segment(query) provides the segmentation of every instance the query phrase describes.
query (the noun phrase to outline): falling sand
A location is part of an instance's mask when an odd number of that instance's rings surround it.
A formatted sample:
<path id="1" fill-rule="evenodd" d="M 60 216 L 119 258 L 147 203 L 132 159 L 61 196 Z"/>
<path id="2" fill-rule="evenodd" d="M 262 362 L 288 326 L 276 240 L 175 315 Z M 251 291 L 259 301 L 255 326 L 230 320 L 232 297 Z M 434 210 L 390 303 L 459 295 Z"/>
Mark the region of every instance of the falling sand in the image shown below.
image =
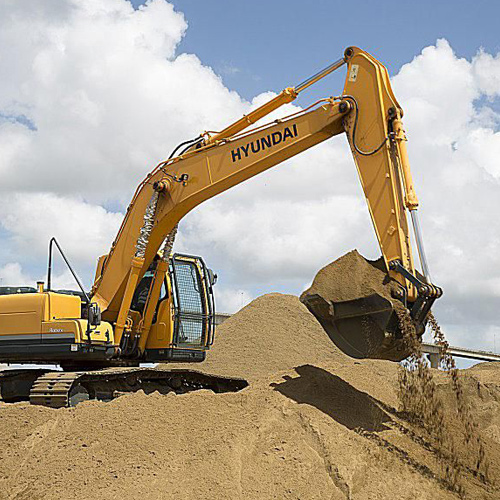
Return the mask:
<path id="1" fill-rule="evenodd" d="M 401 367 L 399 375 L 399 396 L 401 408 L 408 420 L 423 430 L 429 440 L 433 442 L 438 453 L 441 464 L 440 476 L 445 484 L 463 498 L 467 497 L 463 481 L 465 469 L 469 471 L 485 484 L 492 483 L 489 471 L 489 461 L 467 390 L 452 357 L 447 350 L 449 346 L 439 325 L 434 316 L 430 313 L 428 322 L 436 344 L 440 346 L 441 365 L 449 381 L 450 391 L 445 393 L 438 391 L 434 376 L 435 372 L 424 359 L 419 341 L 414 343 L 413 353 Z M 447 403 L 451 392 L 455 401 L 456 414 L 451 417 Z M 457 433 L 457 422 L 459 428 Z"/>
<path id="2" fill-rule="evenodd" d="M 485 455 L 485 448 L 481 438 L 458 372 L 453 359 L 447 352 L 448 344 L 434 316 L 430 313 L 428 322 L 436 343 L 441 347 L 442 365 L 445 373 L 449 376 L 451 388 L 456 401 L 457 417 L 462 427 L 462 431 L 459 435 L 465 450 L 458 451 L 456 440 L 457 436 L 445 414 L 444 403 L 434 380 L 434 370 L 431 370 L 421 351 L 421 335 L 417 335 L 415 327 L 409 312 L 394 296 L 398 284 L 388 276 L 382 260 L 372 262 L 367 260 L 354 250 L 326 266 L 317 273 L 310 288 L 301 295 L 301 300 L 307 303 L 308 297 L 318 294 L 326 301 L 334 304 L 338 302 L 358 300 L 373 294 L 377 294 L 391 301 L 397 317 L 399 328 L 410 355 L 400 369 L 398 393 L 401 411 L 414 426 L 419 426 L 433 444 L 441 465 L 440 476 L 445 485 L 463 497 L 465 491 L 462 483 L 463 471 L 466 467 L 475 474 L 484 484 L 488 482 L 488 461 Z M 361 322 L 358 332 L 364 326 Z M 366 333 L 368 339 L 372 332 Z"/>

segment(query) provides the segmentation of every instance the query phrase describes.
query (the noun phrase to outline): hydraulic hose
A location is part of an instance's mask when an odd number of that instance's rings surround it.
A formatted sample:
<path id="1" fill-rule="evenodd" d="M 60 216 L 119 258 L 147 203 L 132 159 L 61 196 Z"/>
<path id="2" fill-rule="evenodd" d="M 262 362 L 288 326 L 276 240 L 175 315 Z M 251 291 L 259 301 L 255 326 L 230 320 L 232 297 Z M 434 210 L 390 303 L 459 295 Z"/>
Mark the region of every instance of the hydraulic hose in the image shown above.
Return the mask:
<path id="1" fill-rule="evenodd" d="M 191 148 L 192 143 L 196 142 L 200 142 L 203 137 L 201 134 L 200 136 L 199 136 L 195 138 L 181 143 L 173 150 L 168 159 L 169 159 L 173 158 L 177 151 L 182 147 L 186 145 L 190 145 L 188 147 L 183 150 L 180 154 L 183 154 L 190 146 Z"/>

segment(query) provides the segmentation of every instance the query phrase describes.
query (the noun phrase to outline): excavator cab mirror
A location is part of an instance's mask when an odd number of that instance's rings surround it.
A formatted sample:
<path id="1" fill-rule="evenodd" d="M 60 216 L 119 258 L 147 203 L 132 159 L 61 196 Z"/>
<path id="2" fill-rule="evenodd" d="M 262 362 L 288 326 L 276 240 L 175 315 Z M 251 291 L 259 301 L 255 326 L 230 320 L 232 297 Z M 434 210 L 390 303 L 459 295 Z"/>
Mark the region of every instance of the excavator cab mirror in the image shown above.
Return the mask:
<path id="1" fill-rule="evenodd" d="M 98 304 L 94 303 L 90 303 L 88 307 L 88 321 L 89 325 L 96 326 L 97 326 L 101 324 L 101 312 L 99 307 Z"/>
<path id="2" fill-rule="evenodd" d="M 217 283 L 218 276 L 217 275 L 213 270 L 208 268 L 207 271 L 210 285 L 213 286 Z"/>

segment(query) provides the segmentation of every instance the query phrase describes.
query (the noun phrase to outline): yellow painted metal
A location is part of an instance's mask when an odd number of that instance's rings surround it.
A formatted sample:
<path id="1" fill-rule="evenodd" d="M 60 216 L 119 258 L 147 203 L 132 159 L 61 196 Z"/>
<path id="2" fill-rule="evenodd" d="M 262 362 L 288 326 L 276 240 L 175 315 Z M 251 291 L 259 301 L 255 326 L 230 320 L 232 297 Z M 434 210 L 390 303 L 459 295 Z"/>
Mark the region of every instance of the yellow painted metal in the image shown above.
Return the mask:
<path id="1" fill-rule="evenodd" d="M 48 300 L 48 307 L 46 316 L 47 320 L 56 319 L 72 319 L 81 317 L 81 299 L 77 296 L 62 294 L 47 291 L 46 296 Z"/>
<path id="2" fill-rule="evenodd" d="M 403 126 L 399 111 L 397 111 L 397 116 L 392 121 L 394 136 L 394 141 L 395 145 L 398 150 L 398 153 L 397 157 L 399 158 L 405 189 L 405 205 L 410 210 L 417 210 L 419 203 L 414 188 L 408 155 L 406 145 L 407 138 Z"/>
<path id="3" fill-rule="evenodd" d="M 383 65 L 369 54 L 358 48 L 352 46 L 349 58 L 343 96 L 357 105 L 358 113 L 354 110 L 345 117 L 345 128 L 359 175 L 379 244 L 387 267 L 390 261 L 399 259 L 406 269 L 413 273 L 414 268 L 402 181 L 401 162 L 409 170 L 408 156 L 402 158 L 397 155 L 407 151 L 400 146 L 405 142 L 397 140 L 396 157 L 391 149 L 390 126 L 392 113 L 400 117 L 401 108 L 392 91 L 387 70 Z M 398 273 L 391 271 L 391 276 L 409 289 L 409 299 L 416 299 L 416 290 Z M 380 149 L 372 154 L 360 154 L 375 151 L 379 146 Z"/>
<path id="4" fill-rule="evenodd" d="M 165 273 L 165 283 L 167 287 L 166 298 L 162 299 L 158 306 L 156 321 L 150 328 L 150 329 L 144 349 L 158 349 L 175 347 L 173 338 L 175 313 L 172 297 L 173 291 L 170 273 Z M 177 255 L 175 259 L 193 263 L 196 265 L 198 273 L 203 277 L 203 271 L 198 258 L 184 255 Z M 200 285 L 204 288 L 200 290 L 200 295 L 204 302 L 204 307 L 207 312 L 209 309 L 209 293 L 205 286 L 205 281 L 201 280 Z M 207 316 L 205 323 L 205 332 L 209 333 L 209 323 L 212 319 Z M 205 350 L 205 346 L 197 346 L 192 348 Z M 151 303 L 157 304 L 159 299 L 153 300 L 152 298 Z M 205 344 L 208 339 L 204 338 L 203 343 Z M 145 339 L 141 335 L 141 343 Z"/>
<path id="5" fill-rule="evenodd" d="M 168 269 L 168 262 L 162 259 L 158 261 L 152 284 L 148 296 L 144 310 L 143 318 L 139 326 L 137 334 L 139 338 L 138 348 L 140 353 L 144 352 L 147 342 L 155 311 L 157 306 L 161 291 L 162 284 L 164 283 L 165 276 Z"/>
<path id="6" fill-rule="evenodd" d="M 294 88 L 288 87 L 274 98 L 250 113 L 246 115 L 217 134 L 211 137 L 204 142 L 207 144 L 212 144 L 223 139 L 229 138 L 240 132 L 285 104 L 293 101 L 298 95 Z"/>
<path id="7" fill-rule="evenodd" d="M 174 317 L 171 295 L 170 293 L 167 298 L 161 301 L 158 308 L 157 319 L 151 328 L 147 340 L 146 349 L 157 349 L 173 347 Z"/>
<path id="8" fill-rule="evenodd" d="M 349 141 L 380 247 L 386 264 L 398 258 L 410 272 L 414 272 L 406 209 L 413 210 L 419 205 L 412 181 L 401 118 L 402 111 L 392 91 L 386 68 L 368 53 L 354 47 L 346 50 L 345 57 L 295 88 L 287 88 L 276 97 L 207 140 L 204 146 L 161 165 L 151 172 L 139 187 L 130 205 L 121 228 L 109 253 L 99 259 L 91 299 L 101 307 L 104 321 L 91 333 L 92 341 L 105 342 L 108 337 L 119 346 L 126 327 L 132 329 L 131 335 L 140 335 L 139 350 L 173 347 L 174 321 L 171 284 L 167 273 L 168 296 L 158 306 L 156 321 L 152 324 L 166 267 L 165 263 L 159 263 L 142 318 L 139 312 L 129 310 L 138 282 L 149 267 L 164 240 L 184 215 L 206 200 L 334 136 L 345 132 Z M 80 318 L 80 298 L 51 292 L 0 297 L 0 335 L 47 334 L 74 332 L 76 342 L 86 342 L 87 321 Z M 293 101 L 299 92 L 347 62 L 347 73 L 342 100 L 328 99 L 315 108 L 241 135 L 246 128 L 286 103 Z M 144 259 L 135 257 L 135 249 L 144 220 L 144 214 L 157 185 L 158 201 Z M 408 288 L 410 301 L 417 297 L 414 288 L 400 275 L 391 271 L 392 276 Z M 114 335 L 110 324 L 115 323 Z M 316 178 L 310 182 L 322 182 Z"/>
<path id="9" fill-rule="evenodd" d="M 80 322 L 86 320 L 68 319 L 52 319 L 54 320 L 42 321 L 38 333 L 41 333 L 41 342 L 43 338 L 48 336 L 52 339 L 59 337 L 62 339 L 66 339 L 69 334 L 73 336 L 72 343 L 78 343 L 82 341 L 82 330 Z"/>
<path id="10" fill-rule="evenodd" d="M 32 337 L 37 334 L 42 343 L 44 335 L 56 335 L 66 336 L 72 333 L 75 343 L 86 342 L 88 339 L 86 333 L 88 321 L 81 319 L 81 302 L 80 297 L 52 292 L 34 293 L 0 296 L 0 337 L 14 335 L 29 335 L 31 341 L 36 340 Z M 97 327 L 92 327 L 91 339 L 104 342 L 108 339 L 113 342 L 113 328 L 108 322 L 103 322 Z"/>
<path id="11" fill-rule="evenodd" d="M 93 287 L 93 299 L 100 305 L 105 320 L 115 321 L 124 296 L 130 264 L 143 220 L 143 216 L 152 194 L 154 182 L 163 179 L 166 170 L 169 175 L 179 177 L 183 174 L 189 175 L 187 183 L 173 183 L 171 190 L 166 193 L 160 193 L 153 227 L 140 276 L 145 273 L 164 239 L 183 216 L 204 201 L 232 187 L 333 136 L 343 132 L 342 113 L 337 102 L 328 102 L 314 110 L 226 142 L 215 147 L 204 149 L 149 175 L 146 182 L 141 185 L 128 210 L 121 230 L 107 259 L 102 273 Z"/>
<path id="12" fill-rule="evenodd" d="M 232 137 L 285 104 L 294 101 L 299 93 L 342 66 L 345 62 L 345 58 L 341 58 L 324 69 L 295 87 L 287 87 L 273 99 L 259 107 L 227 127 L 222 131 L 206 140 L 205 143 L 207 145 L 215 143 L 224 139 Z"/>
<path id="13" fill-rule="evenodd" d="M 171 281 L 171 276 L 167 272 L 165 282 L 167 288 L 166 292 L 166 296 L 158 305 L 158 309 L 155 323 L 151 326 L 145 349 L 157 349 L 173 347 L 174 322 L 175 318 L 174 314 L 173 295 L 173 289 Z"/>
<path id="14" fill-rule="evenodd" d="M 87 320 L 81 319 L 57 319 L 57 320 L 42 321 L 38 334 L 41 332 L 41 339 L 43 343 L 43 335 L 50 335 L 52 339 L 57 338 L 57 336 L 64 338 L 69 334 L 73 334 L 75 344 L 83 343 L 84 344 L 88 342 L 87 328 L 88 324 Z M 90 333 L 90 340 L 95 344 L 113 342 L 113 330 L 111 325 L 105 321 L 96 327 L 92 327 Z"/>
<path id="15" fill-rule="evenodd" d="M 90 339 L 93 344 L 105 343 L 109 343 L 115 345 L 119 345 L 114 339 L 113 327 L 110 323 L 103 321 L 97 326 L 91 326 L 90 333 Z M 88 342 L 88 337 L 87 330 L 88 324 L 87 320 L 80 319 L 78 321 L 80 326 L 79 331 L 80 335 L 78 341 L 80 343 L 84 343 Z"/>
<path id="16" fill-rule="evenodd" d="M 17 334 L 21 335 L 26 334 L 31 335 L 40 333 L 41 327 L 41 322 L 48 320 L 48 297 L 46 293 L 42 294 L 38 293 L 31 293 L 27 294 L 22 294 L 8 295 L 0 297 L 0 336 L 12 335 Z"/>
<path id="17" fill-rule="evenodd" d="M 107 257 L 107 254 L 100 256 L 98 259 L 94 281 L 98 280 L 99 276 L 100 277 L 104 264 Z"/>
<path id="18" fill-rule="evenodd" d="M 104 320 L 115 321 L 120 310 L 127 285 L 130 264 L 147 205 L 153 192 L 153 185 L 166 177 L 172 180 L 184 178 L 184 182 L 172 182 L 169 190 L 160 193 L 154 223 L 139 278 L 144 274 L 166 236 L 185 214 L 204 201 L 333 136 L 346 132 L 353 154 L 383 257 L 387 265 L 397 258 L 410 272 L 414 272 L 403 185 L 407 187 L 409 205 L 414 202 L 409 166 L 404 143 L 400 131 L 401 108 L 393 93 L 386 68 L 368 53 L 354 47 L 346 50 L 347 72 L 343 98 L 350 106 L 331 100 L 312 110 L 239 136 L 234 135 L 241 127 L 249 125 L 248 116 L 225 129 L 219 137 L 224 139 L 189 153 L 152 171 L 138 189 L 130 205 L 121 229 L 93 287 L 93 298 L 102 308 Z M 391 271 L 392 276 L 408 288 L 410 301 L 415 298 L 415 290 L 402 276 Z M 265 114 L 277 104 L 293 96 L 289 94 L 257 112 Z M 360 154 L 370 152 L 380 147 L 374 154 Z M 259 114 L 254 114 L 252 118 L 258 119 Z M 397 133 L 392 134 L 394 126 Z"/>
<path id="19" fill-rule="evenodd" d="M 130 269 L 123 296 L 120 306 L 115 326 L 114 337 L 117 345 L 120 345 L 121 339 L 126 326 L 130 308 L 134 293 L 139 280 L 139 276 L 144 263 L 144 259 L 139 257 L 134 256 L 131 260 Z"/>
<path id="20" fill-rule="evenodd" d="M 0 338 L 2 335 L 25 334 L 40 334 L 42 322 L 58 319 L 79 318 L 81 314 L 80 301 L 79 297 L 51 292 L 44 292 L 42 293 L 35 293 L 8 295 L 0 297 Z"/>

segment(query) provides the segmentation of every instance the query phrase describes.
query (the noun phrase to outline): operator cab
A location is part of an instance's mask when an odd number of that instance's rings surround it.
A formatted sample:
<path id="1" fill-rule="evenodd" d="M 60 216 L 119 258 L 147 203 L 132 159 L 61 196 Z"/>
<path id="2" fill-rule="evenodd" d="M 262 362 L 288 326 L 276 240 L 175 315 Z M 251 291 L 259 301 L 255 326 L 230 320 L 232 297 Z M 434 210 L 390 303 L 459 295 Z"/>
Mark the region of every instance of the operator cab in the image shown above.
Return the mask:
<path id="1" fill-rule="evenodd" d="M 213 343 L 215 331 L 215 304 L 213 290 L 217 277 L 212 270 L 207 267 L 201 257 L 175 253 L 169 260 L 169 267 L 162 284 L 160 295 L 153 318 L 153 322 L 145 351 L 145 361 L 177 361 L 182 362 L 201 361 L 205 360 L 205 352 Z M 158 259 L 155 259 L 150 266 L 137 286 L 131 305 L 131 310 L 143 315 L 147 304 L 148 296 L 154 283 Z"/>
<path id="2" fill-rule="evenodd" d="M 213 272 L 206 267 L 202 258 L 177 254 L 170 261 L 169 273 L 172 286 L 173 303 L 175 312 L 174 331 L 174 343 L 179 346 L 192 347 L 207 347 L 212 344 L 215 325 L 214 317 L 215 313 L 215 304 L 213 292 L 213 286 L 216 280 Z"/>

